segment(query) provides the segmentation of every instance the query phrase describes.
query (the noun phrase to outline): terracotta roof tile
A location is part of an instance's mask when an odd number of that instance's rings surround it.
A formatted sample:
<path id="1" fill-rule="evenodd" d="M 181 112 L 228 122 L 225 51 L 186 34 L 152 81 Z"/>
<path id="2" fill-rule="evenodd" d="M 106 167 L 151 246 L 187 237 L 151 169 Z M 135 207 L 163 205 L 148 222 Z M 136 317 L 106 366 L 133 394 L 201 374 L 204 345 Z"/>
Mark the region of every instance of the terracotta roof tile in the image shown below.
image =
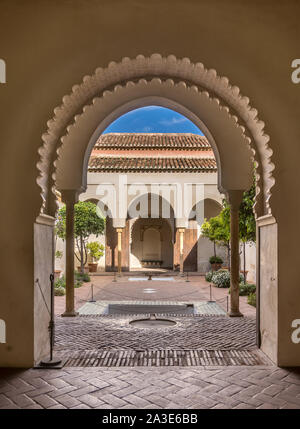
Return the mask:
<path id="1" fill-rule="evenodd" d="M 132 149 L 136 150 L 143 149 L 161 149 L 168 150 L 172 149 L 183 150 L 206 150 L 212 148 L 205 136 L 193 134 L 165 134 L 155 133 L 151 134 L 145 133 L 110 133 L 101 135 L 94 147 L 94 149 L 114 149 L 125 150 Z"/>
<path id="2" fill-rule="evenodd" d="M 214 158 L 170 158 L 162 157 L 164 158 L 150 157 L 146 158 L 138 157 L 105 157 L 99 156 L 97 157 L 91 157 L 90 159 L 88 171 L 91 172 L 164 172 L 214 172 L 218 169 Z"/>

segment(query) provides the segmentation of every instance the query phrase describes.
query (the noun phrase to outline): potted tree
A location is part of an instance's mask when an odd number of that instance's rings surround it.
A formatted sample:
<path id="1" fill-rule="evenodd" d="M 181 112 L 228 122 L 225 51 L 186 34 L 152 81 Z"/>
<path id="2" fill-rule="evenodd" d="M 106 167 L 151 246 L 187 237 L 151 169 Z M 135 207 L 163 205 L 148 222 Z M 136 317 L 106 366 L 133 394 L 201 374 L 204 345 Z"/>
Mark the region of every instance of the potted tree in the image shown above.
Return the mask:
<path id="1" fill-rule="evenodd" d="M 86 246 L 89 236 L 93 234 L 97 236 L 103 234 L 105 229 L 105 219 L 99 215 L 96 204 L 86 201 L 80 201 L 75 205 L 74 226 L 74 231 L 76 248 L 75 255 L 79 263 L 78 270 L 81 274 L 87 273 L 89 269 L 86 265 L 87 261 L 87 250 Z M 56 222 L 56 226 L 57 236 L 64 240 L 66 236 L 66 208 L 65 205 L 59 209 Z"/>
<path id="2" fill-rule="evenodd" d="M 97 261 L 103 256 L 104 252 L 104 246 L 98 242 L 94 241 L 96 242 L 90 242 L 86 244 L 87 252 L 88 250 L 88 254 L 91 258 L 92 260 L 93 261 L 88 263 L 89 271 L 92 272 L 97 272 L 98 263 Z"/>
<path id="3" fill-rule="evenodd" d="M 54 272 L 54 280 L 58 280 L 56 279 L 60 278 L 61 270 L 59 270 L 55 269 Z M 58 260 L 62 258 L 63 254 L 63 252 L 58 250 L 55 253 L 55 259 L 59 259 Z"/>
<path id="4" fill-rule="evenodd" d="M 223 262 L 222 258 L 221 258 L 217 256 L 211 256 L 209 260 L 209 261 L 211 265 L 211 270 L 214 271 L 219 271 L 217 270 L 221 269 Z"/>
<path id="5" fill-rule="evenodd" d="M 211 269 L 214 271 L 220 269 L 223 263 L 223 259 L 217 256 L 216 251 L 216 244 L 227 247 L 229 252 L 229 241 L 230 237 L 228 228 L 224 219 L 221 211 L 218 216 L 210 218 L 209 220 L 205 219 L 205 221 L 202 225 L 201 232 L 203 236 L 209 239 L 213 243 L 214 247 L 214 255 L 210 257 L 209 261 L 211 265 Z"/>

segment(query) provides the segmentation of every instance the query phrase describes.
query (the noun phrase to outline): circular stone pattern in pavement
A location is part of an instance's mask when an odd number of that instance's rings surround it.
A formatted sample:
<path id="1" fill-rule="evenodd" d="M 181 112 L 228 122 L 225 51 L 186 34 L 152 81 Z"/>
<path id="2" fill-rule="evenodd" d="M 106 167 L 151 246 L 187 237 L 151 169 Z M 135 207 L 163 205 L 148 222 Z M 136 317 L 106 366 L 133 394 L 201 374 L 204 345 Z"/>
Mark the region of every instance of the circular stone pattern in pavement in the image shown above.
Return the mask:
<path id="1" fill-rule="evenodd" d="M 198 350 L 202 349 L 211 350 L 248 350 L 256 347 L 256 324 L 255 319 L 246 317 L 238 318 L 231 318 L 227 316 L 177 316 L 163 315 L 163 316 L 177 323 L 176 325 L 158 329 L 151 327 L 141 329 L 128 322 L 136 319 L 149 318 L 150 314 L 111 316 L 80 316 L 73 318 L 56 318 L 55 350 L 61 352 L 86 350 L 107 350 L 122 349 L 126 350 L 147 349 L 183 349 Z M 157 315 L 159 319 L 162 315 Z"/>
<path id="2" fill-rule="evenodd" d="M 168 327 L 176 325 L 176 322 L 168 319 L 152 318 L 151 317 L 147 319 L 143 319 L 133 320 L 129 322 L 129 323 L 135 327 L 142 328 L 146 328 L 150 327 L 155 328 L 161 328 Z"/>

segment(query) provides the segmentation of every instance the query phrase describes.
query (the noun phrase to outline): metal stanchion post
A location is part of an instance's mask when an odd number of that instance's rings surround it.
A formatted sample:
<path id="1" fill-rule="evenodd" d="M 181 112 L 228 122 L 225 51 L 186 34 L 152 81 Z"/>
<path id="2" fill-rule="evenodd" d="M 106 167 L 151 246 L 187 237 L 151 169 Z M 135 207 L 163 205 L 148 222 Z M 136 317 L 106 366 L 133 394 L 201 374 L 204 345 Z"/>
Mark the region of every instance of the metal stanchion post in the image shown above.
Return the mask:
<path id="1" fill-rule="evenodd" d="M 186 282 L 190 282 L 188 274 L 188 271 L 186 277 Z"/>
<path id="2" fill-rule="evenodd" d="M 49 359 L 42 360 L 39 365 L 34 368 L 55 369 L 59 369 L 63 367 L 63 363 L 61 359 L 53 359 L 54 335 L 54 330 L 55 326 L 54 317 L 54 276 L 51 272 L 50 277 L 50 282 L 51 286 L 50 291 L 51 295 L 50 302 L 50 313 L 48 307 L 46 308 L 50 314 L 50 319 L 48 328 L 49 332 L 50 348 L 50 355 Z M 38 284 L 46 306 L 46 302 L 39 284 L 39 280 L 37 279 Z"/>
<path id="3" fill-rule="evenodd" d="M 93 289 L 93 283 L 91 283 L 91 300 L 90 298 L 89 302 L 97 302 L 94 300 Z"/>
<path id="4" fill-rule="evenodd" d="M 117 282 L 116 273 L 115 271 L 114 273 L 114 277 L 113 282 Z"/>
<path id="5" fill-rule="evenodd" d="M 209 285 L 210 291 L 210 298 L 209 302 L 214 302 L 216 301 L 212 300 L 212 285 L 211 284 Z"/>

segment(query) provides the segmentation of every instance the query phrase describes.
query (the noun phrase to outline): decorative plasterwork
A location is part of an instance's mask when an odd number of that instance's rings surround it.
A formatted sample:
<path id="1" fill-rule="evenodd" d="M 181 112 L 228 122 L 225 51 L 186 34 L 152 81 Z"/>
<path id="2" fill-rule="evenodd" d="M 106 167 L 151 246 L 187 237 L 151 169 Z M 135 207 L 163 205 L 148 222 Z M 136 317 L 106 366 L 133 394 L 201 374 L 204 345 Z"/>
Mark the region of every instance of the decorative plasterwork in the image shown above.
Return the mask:
<path id="1" fill-rule="evenodd" d="M 163 241 L 162 232 L 162 225 L 154 224 L 156 223 L 151 223 L 151 224 L 146 226 L 142 226 L 140 229 L 140 241 L 144 241 L 144 234 L 146 230 L 153 229 L 158 231 L 160 235 L 160 241 Z"/>
<path id="2" fill-rule="evenodd" d="M 91 151 L 100 135 L 111 121 L 130 110 L 137 107 L 152 104 L 173 108 L 186 116 L 202 129 L 214 151 L 218 167 L 218 182 L 220 191 L 232 189 L 248 189 L 252 183 L 252 159 L 254 152 L 249 148 L 250 138 L 244 134 L 245 128 L 239 125 L 237 117 L 230 114 L 228 107 L 221 105 L 218 99 L 210 97 L 208 91 L 201 91 L 195 86 L 187 86 L 184 81 L 176 83 L 170 79 L 165 81 L 155 78 L 149 81 L 142 79 L 137 82 L 127 82 L 124 86 L 118 85 L 111 91 L 105 91 L 102 97 L 95 97 L 90 105 L 84 106 L 82 113 L 75 116 L 74 123 L 67 127 L 67 133 L 61 137 L 62 144 L 58 151 L 58 159 L 55 163 L 56 169 L 56 185 L 59 190 L 70 189 L 76 189 L 83 192 L 86 188 L 87 168 Z"/>
<path id="3" fill-rule="evenodd" d="M 175 82 L 183 81 L 188 85 L 195 86 L 206 91 L 212 96 L 216 96 L 222 104 L 229 107 L 232 113 L 238 117 L 240 124 L 245 127 L 245 135 L 250 137 L 255 150 L 258 163 L 257 169 L 261 198 L 257 208 L 260 214 L 271 212 L 269 201 L 271 188 L 274 182 L 272 175 L 274 166 L 271 162 L 272 151 L 268 145 L 269 137 L 264 134 L 264 123 L 258 119 L 256 110 L 251 107 L 248 98 L 241 95 L 238 87 L 230 85 L 229 80 L 225 77 L 219 77 L 214 69 L 208 70 L 200 63 L 192 64 L 188 58 L 178 59 L 172 55 L 165 58 L 158 54 L 154 54 L 149 57 L 138 55 L 135 59 L 123 58 L 120 63 L 111 62 L 106 69 L 98 68 L 93 76 L 85 76 L 82 83 L 73 87 L 71 94 L 64 96 L 61 106 L 54 109 L 54 117 L 47 122 L 48 127 L 47 131 L 42 137 L 43 143 L 39 150 L 40 160 L 38 167 L 40 174 L 37 181 L 41 188 L 43 201 L 42 212 L 52 214 L 54 210 L 53 203 L 55 199 L 51 192 L 54 184 L 52 176 L 54 169 L 54 162 L 57 156 L 56 152 L 60 144 L 60 139 L 65 133 L 66 128 L 72 123 L 76 114 L 96 96 L 100 96 L 105 90 L 111 89 L 116 85 L 130 80 L 136 81 L 142 78 L 147 80 L 157 76 L 162 80 L 170 78 Z"/>

